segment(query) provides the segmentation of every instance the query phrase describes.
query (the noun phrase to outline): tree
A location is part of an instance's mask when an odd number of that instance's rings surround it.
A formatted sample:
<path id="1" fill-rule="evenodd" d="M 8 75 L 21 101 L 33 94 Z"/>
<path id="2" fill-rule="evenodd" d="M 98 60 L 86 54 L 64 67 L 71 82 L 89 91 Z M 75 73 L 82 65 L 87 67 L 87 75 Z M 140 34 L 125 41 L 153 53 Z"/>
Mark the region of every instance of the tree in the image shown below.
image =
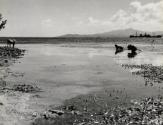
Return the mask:
<path id="1" fill-rule="evenodd" d="M 5 28 L 5 26 L 7 22 L 7 20 L 3 20 L 2 14 L 0 14 L 0 30 Z"/>

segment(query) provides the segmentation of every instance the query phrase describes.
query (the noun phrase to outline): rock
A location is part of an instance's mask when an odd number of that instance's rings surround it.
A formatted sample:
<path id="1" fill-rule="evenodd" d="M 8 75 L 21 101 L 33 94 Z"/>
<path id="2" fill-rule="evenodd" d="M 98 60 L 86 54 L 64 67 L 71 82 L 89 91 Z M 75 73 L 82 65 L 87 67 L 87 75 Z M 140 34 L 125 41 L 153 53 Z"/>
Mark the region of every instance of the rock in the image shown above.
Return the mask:
<path id="1" fill-rule="evenodd" d="M 49 112 L 53 114 L 57 114 L 59 116 L 63 115 L 65 113 L 63 111 L 59 110 L 48 110 Z"/>
<path id="2" fill-rule="evenodd" d="M 78 111 L 72 111 L 70 112 L 74 115 L 81 115 L 82 113 Z"/>
<path id="3" fill-rule="evenodd" d="M 127 49 L 132 51 L 136 51 L 137 49 L 137 47 L 133 45 L 131 45 L 131 44 L 127 46 Z"/>
<path id="4" fill-rule="evenodd" d="M 41 96 L 37 94 L 32 96 L 34 98 L 41 98 Z"/>
<path id="5" fill-rule="evenodd" d="M 1 78 L 0 81 L 0 87 L 5 87 L 6 85 L 6 81 L 2 80 Z"/>
<path id="6" fill-rule="evenodd" d="M 8 59 L 7 61 L 5 58 L 4 63 L 8 63 Z"/>
<path id="7" fill-rule="evenodd" d="M 28 85 L 22 84 L 24 85 L 14 85 L 12 89 L 12 90 L 17 91 L 28 93 L 31 92 L 40 92 L 40 89 L 36 86 Z"/>
<path id="8" fill-rule="evenodd" d="M 15 58 L 19 57 L 20 56 L 24 55 L 25 50 L 20 49 L 16 48 L 12 48 L 3 46 L 4 47 L 0 47 L 0 50 L 1 56 L 5 57 L 8 56 Z"/>
<path id="9" fill-rule="evenodd" d="M 73 105 L 69 105 L 71 106 L 67 106 L 67 110 L 74 111 L 72 110 L 76 110 L 76 107 Z"/>

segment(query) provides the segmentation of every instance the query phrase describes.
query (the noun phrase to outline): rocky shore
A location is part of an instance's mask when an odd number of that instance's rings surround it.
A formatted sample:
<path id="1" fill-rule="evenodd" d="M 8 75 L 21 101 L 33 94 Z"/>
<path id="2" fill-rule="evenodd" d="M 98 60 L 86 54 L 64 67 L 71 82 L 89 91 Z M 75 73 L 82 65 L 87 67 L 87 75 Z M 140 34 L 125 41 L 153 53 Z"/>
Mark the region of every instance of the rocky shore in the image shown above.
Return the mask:
<path id="1" fill-rule="evenodd" d="M 8 62 L 12 60 L 10 59 L 16 59 L 22 57 L 24 54 L 25 50 L 17 48 L 8 47 L 4 46 L 0 46 L 0 66 L 2 67 L 6 65 L 8 63 L 10 63 Z"/>
<path id="2" fill-rule="evenodd" d="M 107 104 L 106 99 L 102 104 L 100 99 L 95 101 L 93 101 L 94 96 L 91 96 L 92 99 L 88 99 L 84 100 L 81 97 L 79 102 L 78 99 L 80 98 L 75 98 L 74 100 L 69 100 L 70 103 L 65 104 L 57 108 L 52 108 L 43 113 L 39 114 L 36 118 L 32 125 L 62 125 L 162 125 L 163 123 L 163 100 L 161 96 L 155 97 L 151 97 L 140 99 L 131 99 L 129 103 L 127 104 L 111 106 L 108 102 Z M 106 106 L 101 106 L 104 105 Z"/>
<path id="3" fill-rule="evenodd" d="M 0 49 L 0 57 L 8 57 L 17 58 L 24 55 L 25 50 L 17 48 L 9 47 L 5 46 L 1 46 Z"/>

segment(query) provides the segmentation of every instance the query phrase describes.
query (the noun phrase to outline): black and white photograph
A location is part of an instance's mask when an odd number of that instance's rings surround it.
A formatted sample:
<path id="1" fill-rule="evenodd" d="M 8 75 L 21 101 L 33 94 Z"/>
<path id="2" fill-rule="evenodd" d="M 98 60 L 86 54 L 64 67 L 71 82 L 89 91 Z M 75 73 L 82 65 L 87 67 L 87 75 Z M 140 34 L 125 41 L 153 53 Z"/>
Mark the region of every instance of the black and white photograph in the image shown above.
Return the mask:
<path id="1" fill-rule="evenodd" d="M 163 0 L 0 0 L 0 125 L 163 125 Z"/>

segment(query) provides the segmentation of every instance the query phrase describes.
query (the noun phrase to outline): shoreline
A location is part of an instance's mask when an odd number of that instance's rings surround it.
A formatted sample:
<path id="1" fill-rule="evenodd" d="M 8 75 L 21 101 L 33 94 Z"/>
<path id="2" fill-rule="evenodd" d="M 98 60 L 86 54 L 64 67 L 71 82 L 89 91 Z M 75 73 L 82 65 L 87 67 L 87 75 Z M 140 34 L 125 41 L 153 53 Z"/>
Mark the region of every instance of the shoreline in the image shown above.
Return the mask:
<path id="1" fill-rule="evenodd" d="M 101 38 L 99 37 L 95 38 L 91 37 L 85 38 L 86 37 L 82 38 L 67 38 L 65 37 L 61 38 L 63 37 L 53 38 L 40 38 L 24 37 L 0 37 L 0 43 L 4 44 L 7 43 L 3 41 L 5 41 L 9 38 L 13 38 L 17 40 L 16 44 L 58 44 L 65 43 L 69 44 L 70 43 L 79 43 L 77 44 L 84 43 L 100 43 L 98 44 L 103 43 L 122 43 L 123 40 L 123 43 L 152 43 L 154 39 L 155 41 L 155 43 L 159 43 L 162 44 L 163 42 L 163 38 L 124 38 L 126 37 L 122 38 L 109 38 L 101 37 Z"/>

